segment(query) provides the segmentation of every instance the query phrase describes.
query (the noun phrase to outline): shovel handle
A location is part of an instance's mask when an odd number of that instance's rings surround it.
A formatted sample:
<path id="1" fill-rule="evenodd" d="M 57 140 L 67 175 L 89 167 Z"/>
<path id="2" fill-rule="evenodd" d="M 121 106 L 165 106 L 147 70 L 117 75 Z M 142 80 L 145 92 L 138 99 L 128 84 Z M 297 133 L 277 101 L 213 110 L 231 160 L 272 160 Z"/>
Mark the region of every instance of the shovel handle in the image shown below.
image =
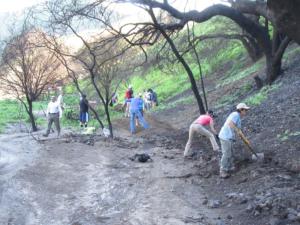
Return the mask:
<path id="1" fill-rule="evenodd" d="M 258 159 L 258 156 L 251 146 L 250 143 L 250 141 L 248 140 L 240 129 L 236 128 L 237 132 L 238 133 L 240 137 L 248 148 L 252 154 L 254 154 Z"/>

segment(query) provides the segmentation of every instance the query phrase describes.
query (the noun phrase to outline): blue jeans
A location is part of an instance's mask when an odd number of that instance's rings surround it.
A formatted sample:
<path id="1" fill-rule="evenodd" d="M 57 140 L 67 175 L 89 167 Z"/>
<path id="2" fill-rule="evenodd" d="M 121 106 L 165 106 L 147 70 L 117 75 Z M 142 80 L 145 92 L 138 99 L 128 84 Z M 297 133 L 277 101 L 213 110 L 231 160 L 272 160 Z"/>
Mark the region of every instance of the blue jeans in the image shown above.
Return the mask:
<path id="1" fill-rule="evenodd" d="M 138 109 L 136 110 L 131 110 L 130 113 L 130 129 L 131 133 L 135 133 L 136 132 L 135 123 L 135 118 L 137 117 L 139 121 L 139 122 L 145 129 L 149 128 L 149 125 L 148 124 L 143 117 L 140 111 Z"/>

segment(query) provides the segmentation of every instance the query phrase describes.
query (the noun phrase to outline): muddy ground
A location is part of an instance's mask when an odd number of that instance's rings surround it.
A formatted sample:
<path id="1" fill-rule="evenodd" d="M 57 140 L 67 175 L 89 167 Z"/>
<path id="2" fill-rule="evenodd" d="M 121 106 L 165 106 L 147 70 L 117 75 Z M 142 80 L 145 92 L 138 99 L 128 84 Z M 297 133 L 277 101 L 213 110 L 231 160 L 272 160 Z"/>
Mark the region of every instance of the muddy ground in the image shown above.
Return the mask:
<path id="1" fill-rule="evenodd" d="M 153 225 L 168 224 L 172 225 L 189 224 L 205 225 L 216 224 L 251 224 L 255 225 L 272 224 L 297 224 L 299 220 L 299 199 L 294 201 L 295 206 L 285 201 L 286 195 L 291 195 L 289 200 L 300 196 L 299 174 L 293 174 L 281 169 L 277 169 L 266 163 L 257 164 L 246 162 L 239 164 L 240 170 L 228 180 L 223 180 L 218 177 L 217 155 L 211 151 L 209 144 L 206 140 L 196 141 L 193 149 L 202 149 L 196 151 L 194 159 L 184 160 L 182 156 L 184 146 L 186 139 L 186 132 L 176 129 L 152 116 L 147 116 L 152 128 L 146 131 L 140 130 L 135 136 L 131 136 L 127 130 L 128 125 L 126 120 L 119 121 L 115 139 L 111 140 L 99 135 L 82 135 L 66 131 L 61 138 L 56 139 L 54 134 L 48 138 L 41 138 L 42 131 L 34 135 L 39 139 L 39 144 L 26 133 L 18 133 L 1 135 L 0 139 L 1 147 L 0 177 L 1 181 L 0 190 L 1 195 L 0 214 L 0 224 L 21 225 L 58 225 L 62 224 L 83 225 L 105 224 L 122 225 Z M 148 153 L 153 160 L 145 163 L 130 160 L 129 157 L 137 153 Z M 277 205 L 282 206 L 277 213 L 285 215 L 274 216 L 273 211 Z"/>
<path id="2" fill-rule="evenodd" d="M 40 140 L 38 144 L 26 133 L 2 135 L 0 140 L 2 148 L 1 155 L 1 187 L 0 224 L 58 224 L 86 225 L 91 224 L 150 224 L 217 224 L 221 209 L 210 209 L 202 204 L 206 197 L 199 183 L 194 183 L 192 177 L 198 178 L 202 177 L 192 163 L 182 160 L 182 143 L 171 140 L 163 135 L 164 131 L 169 133 L 170 127 L 150 118 L 151 125 L 155 127 L 152 131 L 160 130 L 161 135 L 150 136 L 151 131 L 144 132 L 140 132 L 132 139 L 127 131 L 121 129 L 117 135 L 124 134 L 114 140 L 109 140 L 101 136 L 90 136 L 65 133 L 62 138 L 56 139 L 54 134 L 48 138 L 42 138 L 40 133 L 34 134 Z M 128 158 L 137 153 L 148 153 L 153 160 L 142 164 L 137 161 L 132 161 Z"/>

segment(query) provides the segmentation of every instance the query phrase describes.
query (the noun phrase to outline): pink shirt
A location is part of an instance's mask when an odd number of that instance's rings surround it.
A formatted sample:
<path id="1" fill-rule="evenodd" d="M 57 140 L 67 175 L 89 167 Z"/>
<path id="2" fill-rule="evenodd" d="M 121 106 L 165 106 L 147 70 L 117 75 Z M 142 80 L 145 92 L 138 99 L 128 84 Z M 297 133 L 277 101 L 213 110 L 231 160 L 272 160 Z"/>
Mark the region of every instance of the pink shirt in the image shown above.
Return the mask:
<path id="1" fill-rule="evenodd" d="M 211 116 L 207 115 L 200 115 L 196 121 L 195 123 L 205 126 L 210 124 L 213 120 Z"/>

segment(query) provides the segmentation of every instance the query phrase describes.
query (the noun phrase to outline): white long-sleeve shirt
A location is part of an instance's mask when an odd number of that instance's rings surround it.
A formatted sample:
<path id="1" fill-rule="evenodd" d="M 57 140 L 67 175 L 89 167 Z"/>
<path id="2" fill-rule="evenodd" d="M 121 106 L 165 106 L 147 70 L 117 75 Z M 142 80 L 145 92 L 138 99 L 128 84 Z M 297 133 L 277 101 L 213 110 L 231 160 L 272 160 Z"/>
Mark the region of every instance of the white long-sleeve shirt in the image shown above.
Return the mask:
<path id="1" fill-rule="evenodd" d="M 59 113 L 59 114 L 61 118 L 62 112 L 62 108 L 61 110 L 60 102 L 56 101 L 54 102 L 50 101 L 52 102 L 49 102 L 47 109 L 47 114 L 46 112 L 47 116 L 50 112 L 51 114 L 55 113 Z"/>
<path id="2" fill-rule="evenodd" d="M 58 101 L 62 108 L 63 106 L 63 97 L 61 93 L 57 98 L 57 103 Z"/>

